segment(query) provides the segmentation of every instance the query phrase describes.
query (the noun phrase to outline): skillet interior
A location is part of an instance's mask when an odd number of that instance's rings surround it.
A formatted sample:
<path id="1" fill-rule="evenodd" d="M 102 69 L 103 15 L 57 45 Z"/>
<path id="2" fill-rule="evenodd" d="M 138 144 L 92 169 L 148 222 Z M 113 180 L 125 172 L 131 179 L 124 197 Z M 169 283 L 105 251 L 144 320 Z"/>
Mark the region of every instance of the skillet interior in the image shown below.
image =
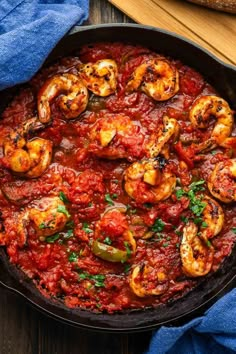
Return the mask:
<path id="1" fill-rule="evenodd" d="M 203 279 L 199 286 L 184 297 L 170 304 L 161 306 L 156 309 L 148 309 L 144 311 L 131 311 L 118 314 L 97 314 L 82 310 L 71 310 L 62 305 L 42 296 L 26 278 L 24 274 L 9 263 L 4 248 L 0 249 L 0 256 L 2 263 L 0 270 L 0 283 L 21 294 L 34 305 L 49 315 L 68 323 L 98 330 L 119 331 L 130 331 L 147 330 L 163 324 L 176 324 L 187 320 L 194 316 L 201 314 L 204 309 L 236 284 L 236 264 L 235 260 L 236 252 L 236 246 L 231 254 L 226 260 L 218 272 Z M 157 52 L 179 59 L 186 64 L 193 67 L 203 75 L 210 84 L 214 86 L 221 96 L 229 102 L 232 108 L 236 109 L 236 68 L 223 63 L 206 51 L 179 36 L 174 35 L 164 31 L 144 26 L 120 24 L 116 25 L 105 25 L 86 27 L 63 39 L 56 47 L 46 61 L 47 64 L 62 56 L 66 56 L 72 54 L 74 50 L 87 43 L 98 41 L 120 41 L 140 44 L 153 49 Z M 9 101 L 18 88 L 16 87 L 1 92 L 0 112 L 2 112 Z"/>

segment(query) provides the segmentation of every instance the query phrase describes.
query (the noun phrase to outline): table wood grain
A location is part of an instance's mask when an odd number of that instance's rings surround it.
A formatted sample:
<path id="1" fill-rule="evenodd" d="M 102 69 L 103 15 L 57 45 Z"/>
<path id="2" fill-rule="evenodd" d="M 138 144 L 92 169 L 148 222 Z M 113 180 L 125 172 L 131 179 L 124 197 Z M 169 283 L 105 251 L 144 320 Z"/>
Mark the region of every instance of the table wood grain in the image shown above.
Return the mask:
<path id="1" fill-rule="evenodd" d="M 225 62 L 236 65 L 236 49 L 234 51 L 236 34 L 236 15 L 220 12 L 181 0 L 121 0 L 108 0 L 113 4 L 122 10 L 134 20 L 139 23 L 154 26 L 180 34 L 199 44 Z"/>
<path id="2" fill-rule="evenodd" d="M 19 296 L 0 287 L 0 354 L 141 354 L 147 349 L 151 334 L 150 332 L 135 334 L 114 334 L 98 333 L 72 327 L 61 323 L 42 314 L 31 306 L 23 299 Z M 124 15 L 105 0 L 90 0 L 90 15 L 88 21 L 84 24 L 92 24 L 114 22 L 132 22 L 129 18 Z"/>

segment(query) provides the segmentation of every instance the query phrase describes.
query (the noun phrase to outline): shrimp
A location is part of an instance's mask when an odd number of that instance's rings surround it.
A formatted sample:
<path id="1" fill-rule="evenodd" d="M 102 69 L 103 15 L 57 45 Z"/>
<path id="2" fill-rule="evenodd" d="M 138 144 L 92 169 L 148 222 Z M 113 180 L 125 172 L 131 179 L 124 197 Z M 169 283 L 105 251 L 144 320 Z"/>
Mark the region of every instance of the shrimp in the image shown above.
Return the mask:
<path id="1" fill-rule="evenodd" d="M 137 123 L 133 121 L 128 117 L 119 114 L 114 116 L 108 117 L 97 120 L 90 130 L 90 142 L 88 150 L 98 156 L 109 159 L 126 158 L 131 159 L 134 157 L 139 157 L 143 152 L 144 154 L 143 143 L 145 138 L 145 134 Z"/>
<path id="2" fill-rule="evenodd" d="M 198 235 L 198 228 L 193 222 L 189 222 L 183 229 L 183 235 L 180 247 L 180 253 L 182 264 L 183 271 L 187 276 L 194 277 L 204 276 L 204 275 L 208 274 L 212 266 L 214 253 L 214 249 L 212 245 L 208 246 L 205 241 L 202 240 Z"/>
<path id="3" fill-rule="evenodd" d="M 126 87 L 127 91 L 134 91 L 139 89 L 155 100 L 158 101 L 165 101 L 169 99 L 175 95 L 179 90 L 179 75 L 178 71 L 172 64 L 165 60 L 156 58 L 155 59 L 151 59 L 138 66 L 133 73 L 131 78 L 128 82 Z"/>
<path id="4" fill-rule="evenodd" d="M 82 82 L 80 78 L 73 74 L 66 73 L 62 75 L 56 75 L 48 79 L 39 91 L 37 101 L 38 115 L 40 122 L 45 123 L 49 123 L 51 119 L 51 113 L 50 104 L 52 100 L 61 95 L 58 99 L 58 104 L 61 110 L 63 111 L 65 119 L 71 119 L 76 118 L 86 109 L 88 102 L 88 93 L 87 89 Z"/>
<path id="5" fill-rule="evenodd" d="M 130 287 L 135 294 L 139 297 L 144 297 L 149 296 L 160 295 L 164 293 L 168 290 L 169 284 L 168 278 L 166 273 L 164 270 L 156 268 L 146 264 L 138 265 L 133 269 L 130 279 L 129 283 Z"/>
<path id="6" fill-rule="evenodd" d="M 216 119 L 216 123 L 212 131 L 210 138 L 197 146 L 198 151 L 206 150 L 210 150 L 218 146 L 223 146 L 226 139 L 231 135 L 234 123 L 233 114 L 227 102 L 223 99 L 219 97 L 211 95 L 202 96 L 195 100 L 190 110 L 189 115 L 190 120 L 192 124 L 195 128 L 203 129 L 207 128 L 209 124 L 209 120 L 213 117 Z"/>
<path id="7" fill-rule="evenodd" d="M 200 237 L 207 242 L 210 239 L 214 237 L 218 234 L 220 233 L 224 224 L 224 213 L 222 208 L 219 204 L 218 202 L 207 196 L 204 196 L 203 200 L 202 201 L 207 204 L 206 205 L 204 209 L 202 214 L 204 223 L 200 228 Z"/>
<path id="8" fill-rule="evenodd" d="M 28 217 L 37 234 L 42 241 L 48 236 L 52 235 L 58 232 L 62 231 L 70 217 L 70 215 L 66 208 L 64 203 L 60 199 L 59 197 L 55 196 L 51 196 L 49 197 L 45 197 L 41 199 L 34 202 L 31 206 L 27 208 Z"/>
<path id="9" fill-rule="evenodd" d="M 158 160 L 153 158 L 139 161 L 132 164 L 125 170 L 124 175 L 124 188 L 127 194 L 138 202 L 141 203 L 158 203 L 159 201 L 167 199 L 171 195 L 175 188 L 176 184 L 176 176 L 165 166 L 163 168 L 163 161 L 159 162 Z"/>
<path id="10" fill-rule="evenodd" d="M 117 65 L 115 61 L 110 59 L 103 59 L 93 63 L 88 63 L 84 64 L 79 67 L 79 73 L 82 80 L 87 89 L 91 91 L 96 95 L 104 97 L 110 95 L 116 91 L 117 84 L 118 70 Z"/>
<path id="11" fill-rule="evenodd" d="M 48 140 L 40 138 L 34 138 L 28 142 L 25 136 L 29 131 L 32 127 L 32 121 L 24 123 L 26 124 L 23 127 L 15 131 L 12 130 L 7 137 L 3 140 L 4 156 L 4 161 L 7 167 L 13 171 L 17 173 L 21 173 L 25 176 L 29 178 L 35 178 L 41 176 L 48 167 L 51 161 L 52 153 L 52 142 Z"/>
<path id="12" fill-rule="evenodd" d="M 217 163 L 209 178 L 208 183 L 208 187 L 211 194 L 216 198 L 221 201 L 225 203 L 229 203 L 235 201 L 236 201 L 236 159 L 228 159 L 228 160 Z"/>
<path id="13" fill-rule="evenodd" d="M 168 117 L 169 116 L 164 116 L 163 119 L 163 123 L 159 132 L 152 135 L 147 145 L 146 146 L 146 150 L 147 150 L 150 157 L 153 158 L 156 156 L 158 156 L 161 151 L 163 151 L 164 147 L 165 147 L 167 142 L 169 141 L 172 136 L 176 137 L 179 133 L 179 125 L 176 119 Z"/>

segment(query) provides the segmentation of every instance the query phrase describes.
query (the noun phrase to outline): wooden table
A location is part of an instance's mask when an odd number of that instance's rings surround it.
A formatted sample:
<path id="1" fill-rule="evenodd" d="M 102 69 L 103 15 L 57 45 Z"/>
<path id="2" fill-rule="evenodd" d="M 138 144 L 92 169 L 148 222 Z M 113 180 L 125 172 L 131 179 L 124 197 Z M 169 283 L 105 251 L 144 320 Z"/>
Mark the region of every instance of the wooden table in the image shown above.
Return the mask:
<path id="1" fill-rule="evenodd" d="M 96 333 L 71 327 L 49 318 L 34 309 L 19 296 L 10 292 L 3 288 L 0 288 L 0 354 L 112 354 L 142 354 L 147 347 L 152 333 L 129 334 L 131 335 L 112 334 Z M 105 0 L 90 0 L 90 16 L 86 24 L 91 24 L 111 22 L 133 22 L 117 10 Z"/>

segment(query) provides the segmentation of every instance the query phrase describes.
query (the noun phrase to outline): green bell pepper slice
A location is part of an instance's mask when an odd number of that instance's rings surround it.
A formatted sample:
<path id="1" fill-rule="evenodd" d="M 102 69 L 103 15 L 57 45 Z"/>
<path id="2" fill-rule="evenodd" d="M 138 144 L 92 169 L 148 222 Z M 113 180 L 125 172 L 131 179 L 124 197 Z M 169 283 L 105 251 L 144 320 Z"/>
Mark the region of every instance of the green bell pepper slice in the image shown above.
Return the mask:
<path id="1" fill-rule="evenodd" d="M 100 242 L 95 240 L 92 245 L 92 252 L 98 257 L 104 260 L 111 262 L 125 262 L 128 260 L 129 256 L 127 252 L 111 246 Z"/>

